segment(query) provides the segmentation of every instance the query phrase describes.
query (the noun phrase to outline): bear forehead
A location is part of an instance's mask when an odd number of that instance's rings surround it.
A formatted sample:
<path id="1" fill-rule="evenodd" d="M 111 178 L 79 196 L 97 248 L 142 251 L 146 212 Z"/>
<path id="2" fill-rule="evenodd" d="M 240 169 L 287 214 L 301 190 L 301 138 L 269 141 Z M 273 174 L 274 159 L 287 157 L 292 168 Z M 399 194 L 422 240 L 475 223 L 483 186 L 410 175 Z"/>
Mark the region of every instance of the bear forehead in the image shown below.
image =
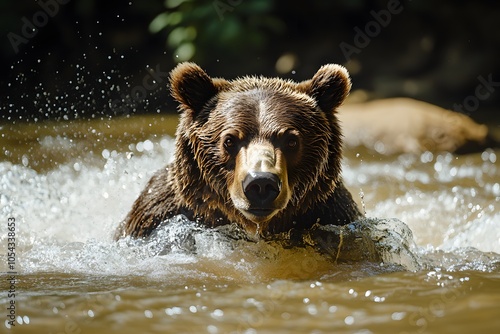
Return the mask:
<path id="1" fill-rule="evenodd" d="M 254 128 L 258 127 L 264 131 L 268 130 L 273 131 L 288 128 L 301 129 L 305 126 L 310 127 L 319 123 L 323 124 L 327 121 L 325 115 L 321 112 L 312 98 L 305 94 L 288 89 L 279 91 L 263 87 L 250 88 L 252 89 L 236 91 L 232 90 L 220 93 L 215 107 L 212 111 L 212 119 L 224 120 L 225 126 L 234 126 Z"/>

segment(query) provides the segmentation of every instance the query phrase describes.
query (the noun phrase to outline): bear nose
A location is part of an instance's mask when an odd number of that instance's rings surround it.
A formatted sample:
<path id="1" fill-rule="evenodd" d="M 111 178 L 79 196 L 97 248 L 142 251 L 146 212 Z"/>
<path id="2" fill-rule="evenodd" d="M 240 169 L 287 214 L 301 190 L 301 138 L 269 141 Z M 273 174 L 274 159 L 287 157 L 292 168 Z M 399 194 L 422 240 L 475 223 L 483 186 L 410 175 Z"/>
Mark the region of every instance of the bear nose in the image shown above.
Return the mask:
<path id="1" fill-rule="evenodd" d="M 268 172 L 249 172 L 242 183 L 244 194 L 250 202 L 251 206 L 261 208 L 269 208 L 274 200 L 278 197 L 281 187 L 281 183 L 279 178 L 276 174 Z"/>

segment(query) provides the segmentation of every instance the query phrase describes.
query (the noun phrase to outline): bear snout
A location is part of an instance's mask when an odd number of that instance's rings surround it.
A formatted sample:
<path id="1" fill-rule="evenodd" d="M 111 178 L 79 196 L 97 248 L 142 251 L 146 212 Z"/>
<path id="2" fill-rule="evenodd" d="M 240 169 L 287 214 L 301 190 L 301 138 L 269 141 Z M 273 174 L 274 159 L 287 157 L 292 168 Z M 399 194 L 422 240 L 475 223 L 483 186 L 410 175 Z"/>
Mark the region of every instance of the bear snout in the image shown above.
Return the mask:
<path id="1" fill-rule="evenodd" d="M 229 187 L 229 191 L 234 207 L 244 215 L 249 220 L 254 223 L 260 223 L 267 222 L 280 211 L 285 208 L 290 198 L 290 192 L 287 174 L 285 156 L 270 143 L 261 140 L 252 142 L 240 149 L 236 159 L 235 176 Z"/>
<path id="2" fill-rule="evenodd" d="M 267 172 L 249 172 L 242 182 L 243 191 L 250 204 L 249 211 L 258 216 L 264 215 L 265 216 L 273 211 L 273 203 L 280 193 L 281 189 L 281 182 L 277 174 Z"/>

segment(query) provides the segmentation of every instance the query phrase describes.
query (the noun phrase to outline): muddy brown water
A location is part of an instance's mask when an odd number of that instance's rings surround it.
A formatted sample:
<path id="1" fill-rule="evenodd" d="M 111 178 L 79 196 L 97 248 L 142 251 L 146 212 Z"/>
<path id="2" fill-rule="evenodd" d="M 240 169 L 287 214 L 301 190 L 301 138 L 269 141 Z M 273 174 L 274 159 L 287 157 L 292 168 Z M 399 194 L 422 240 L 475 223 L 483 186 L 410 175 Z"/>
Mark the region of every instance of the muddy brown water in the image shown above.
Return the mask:
<path id="1" fill-rule="evenodd" d="M 0 125 L 0 209 L 2 254 L 8 253 L 8 222 L 14 222 L 15 240 L 15 259 L 4 256 L 0 264 L 2 293 L 0 299 L 2 320 L 0 333 L 395 333 L 497 333 L 500 328 L 500 153 L 492 150 L 463 156 L 441 153 L 384 157 L 361 149 L 346 151 L 343 175 L 348 188 L 364 207 L 368 217 L 400 219 L 413 231 L 415 246 L 412 250 L 419 259 L 422 269 L 415 271 L 395 270 L 392 266 L 375 263 L 338 264 L 308 248 L 291 249 L 262 241 L 256 242 L 236 241 L 215 233 L 202 233 L 196 236 L 197 252 L 189 253 L 178 249 L 166 254 L 157 253 L 162 241 L 133 245 L 112 241 L 112 233 L 152 173 L 172 158 L 175 116 L 139 116 L 101 121 Z M 182 234 L 185 228 L 180 222 L 174 232 Z M 10 313 L 17 320 L 9 326 Z M 14 301 L 16 311 L 7 310 Z"/>

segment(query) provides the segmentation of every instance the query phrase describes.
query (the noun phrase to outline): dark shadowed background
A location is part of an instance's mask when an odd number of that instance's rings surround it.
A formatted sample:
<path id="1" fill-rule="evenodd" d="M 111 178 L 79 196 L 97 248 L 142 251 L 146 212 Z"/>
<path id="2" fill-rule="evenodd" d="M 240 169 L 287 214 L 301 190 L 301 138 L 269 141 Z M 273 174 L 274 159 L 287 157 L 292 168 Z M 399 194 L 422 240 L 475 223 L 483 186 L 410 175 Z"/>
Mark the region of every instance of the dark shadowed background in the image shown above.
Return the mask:
<path id="1" fill-rule="evenodd" d="M 343 0 L 339 1 L 231 0 L 188 1 L 184 0 L 130 0 L 122 1 L 56 0 L 24 1 L 0 0 L 1 73 L 0 92 L 0 113 L 4 122 L 53 119 L 97 118 L 145 113 L 175 112 L 175 105 L 168 96 L 167 74 L 177 62 L 188 60 L 198 62 L 210 75 L 231 78 L 247 74 L 277 75 L 300 80 L 309 78 L 323 64 L 331 62 L 343 64 L 350 70 L 357 96 L 373 98 L 407 96 L 433 103 L 449 109 L 461 110 L 477 120 L 499 122 L 500 82 L 500 5 L 499 1 L 433 0 Z"/>

